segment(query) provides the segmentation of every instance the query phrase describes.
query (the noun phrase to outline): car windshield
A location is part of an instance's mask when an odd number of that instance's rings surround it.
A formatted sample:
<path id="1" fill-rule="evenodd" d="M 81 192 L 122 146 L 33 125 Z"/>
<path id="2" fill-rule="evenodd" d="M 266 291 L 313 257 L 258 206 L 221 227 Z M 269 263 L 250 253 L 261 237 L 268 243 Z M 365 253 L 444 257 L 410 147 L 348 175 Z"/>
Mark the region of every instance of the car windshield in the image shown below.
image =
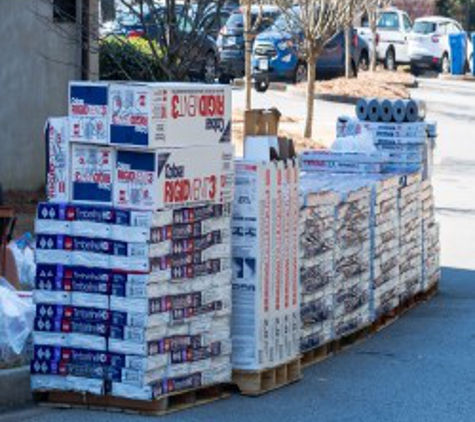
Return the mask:
<path id="1" fill-rule="evenodd" d="M 295 32 L 298 30 L 298 26 L 296 21 L 285 15 L 281 15 L 270 28 L 272 31 L 279 32 Z"/>
<path id="2" fill-rule="evenodd" d="M 377 26 L 378 29 L 392 29 L 396 30 L 399 29 L 399 19 L 397 13 L 391 12 L 381 13 Z"/>
<path id="3" fill-rule="evenodd" d="M 415 23 L 413 28 L 413 32 L 419 34 L 430 34 L 436 32 L 437 28 L 437 24 L 432 22 L 423 21 L 419 21 Z"/>
<path id="4" fill-rule="evenodd" d="M 226 26 L 232 29 L 242 29 L 244 26 L 244 18 L 242 13 L 235 13 L 230 16 L 227 22 Z M 262 15 L 262 22 L 260 26 L 264 26 L 268 25 L 269 20 L 272 19 L 272 15 L 264 12 Z M 254 26 L 258 18 L 259 14 L 253 12 L 251 16 L 251 26 Z M 262 29 L 264 28 L 259 28 Z"/>

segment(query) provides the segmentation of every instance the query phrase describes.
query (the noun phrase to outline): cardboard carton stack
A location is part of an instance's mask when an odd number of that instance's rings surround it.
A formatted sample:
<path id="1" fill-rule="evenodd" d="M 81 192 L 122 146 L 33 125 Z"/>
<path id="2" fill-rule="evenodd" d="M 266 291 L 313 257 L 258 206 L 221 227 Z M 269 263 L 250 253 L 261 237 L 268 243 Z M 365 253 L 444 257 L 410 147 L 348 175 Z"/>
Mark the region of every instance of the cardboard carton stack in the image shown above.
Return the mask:
<path id="1" fill-rule="evenodd" d="M 382 176 L 376 183 L 374 187 L 373 220 L 373 254 L 372 258 L 373 300 L 373 310 L 375 319 L 386 314 L 397 307 L 399 303 L 399 291 L 400 287 L 399 278 L 399 268 L 400 264 L 399 249 L 398 197 L 399 177 L 395 176 Z"/>
<path id="2" fill-rule="evenodd" d="M 295 360 L 299 354 L 300 325 L 299 248 L 299 168 L 294 156 L 292 144 L 277 137 L 279 116 L 277 111 L 252 110 L 245 115 L 245 158 L 236 162 L 235 196 L 232 223 L 233 275 L 233 305 L 232 328 L 233 350 L 233 369 L 241 371 L 257 371 L 274 367 Z"/>
<path id="3" fill-rule="evenodd" d="M 334 334 L 333 320 L 334 316 L 334 280 L 335 263 L 334 259 L 335 243 L 335 229 L 336 225 L 335 214 L 339 198 L 335 191 L 327 190 L 317 191 L 317 186 L 312 183 L 309 191 L 305 192 L 305 181 L 301 187 L 303 201 L 300 216 L 300 232 L 301 264 L 300 270 L 301 286 L 301 317 L 302 327 L 300 348 L 302 352 L 317 348 L 333 340 Z"/>
<path id="4" fill-rule="evenodd" d="M 422 260 L 423 282 L 423 290 L 428 291 L 438 283 L 441 277 L 440 270 L 440 227 L 435 218 L 435 205 L 433 187 L 427 180 L 422 183 Z"/>
<path id="5" fill-rule="evenodd" d="M 37 241 L 36 315 L 34 331 L 34 357 L 31 365 L 33 390 L 62 390 L 106 394 L 132 399 L 149 400 L 171 393 L 229 381 L 231 377 L 231 207 L 233 196 L 233 150 L 229 143 L 230 91 L 227 87 L 189 84 L 130 84 L 71 83 L 69 117 L 49 120 L 46 130 L 49 162 L 47 173 L 49 203 L 39 204 L 36 223 Z"/>
<path id="6" fill-rule="evenodd" d="M 421 291 L 422 287 L 422 201 L 422 191 L 421 186 L 422 178 L 421 173 L 413 173 L 400 178 L 400 184 L 398 196 L 399 208 L 400 251 L 400 263 L 399 267 L 401 288 L 400 295 L 402 301 L 414 296 Z"/>

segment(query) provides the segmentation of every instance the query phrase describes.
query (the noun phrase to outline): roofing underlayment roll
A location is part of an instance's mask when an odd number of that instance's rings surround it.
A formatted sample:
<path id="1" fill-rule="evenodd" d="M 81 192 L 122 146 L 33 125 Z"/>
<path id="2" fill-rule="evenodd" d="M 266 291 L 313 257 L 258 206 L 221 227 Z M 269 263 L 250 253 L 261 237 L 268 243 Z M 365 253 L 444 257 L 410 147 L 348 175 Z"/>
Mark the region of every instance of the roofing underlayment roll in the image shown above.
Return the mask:
<path id="1" fill-rule="evenodd" d="M 368 104 L 368 119 L 372 122 L 378 122 L 381 118 L 381 106 L 380 102 L 376 99 L 371 99 Z"/>
<path id="2" fill-rule="evenodd" d="M 360 98 L 362 99 L 359 99 L 356 105 L 356 114 L 359 120 L 362 121 L 366 121 L 368 118 L 368 100 L 364 98 Z"/>
<path id="3" fill-rule="evenodd" d="M 402 100 L 397 100 L 392 103 L 393 114 L 393 120 L 398 123 L 402 123 L 405 121 L 406 115 L 406 105 L 404 101 Z"/>
<path id="4" fill-rule="evenodd" d="M 420 120 L 424 120 L 426 112 L 425 103 L 413 100 L 408 100 L 406 106 L 406 121 L 411 122 L 415 122 Z"/>
<path id="5" fill-rule="evenodd" d="M 393 119 L 393 102 L 390 100 L 386 99 L 381 102 L 381 118 L 383 122 L 388 123 L 392 121 Z"/>

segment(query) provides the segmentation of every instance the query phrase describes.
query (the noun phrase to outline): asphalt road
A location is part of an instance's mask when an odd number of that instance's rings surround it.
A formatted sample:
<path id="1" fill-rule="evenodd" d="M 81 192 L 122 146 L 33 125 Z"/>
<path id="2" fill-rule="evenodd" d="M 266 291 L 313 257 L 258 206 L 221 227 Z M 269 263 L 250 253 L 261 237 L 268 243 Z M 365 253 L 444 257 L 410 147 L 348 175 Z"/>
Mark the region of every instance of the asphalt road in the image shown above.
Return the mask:
<path id="1" fill-rule="evenodd" d="M 377 422 L 471 422 L 475 420 L 475 289 L 475 97 L 475 84 L 454 85 L 435 81 L 422 81 L 421 88 L 413 93 L 416 97 L 429 100 L 429 118 L 438 120 L 440 137 L 434 179 L 436 190 L 438 215 L 442 225 L 443 264 L 444 268 L 440 294 L 431 301 L 420 306 L 372 338 L 305 371 L 303 381 L 260 398 L 245 398 L 236 395 L 226 400 L 162 418 L 163 421 L 196 422 L 286 421 Z M 147 419 L 138 416 L 69 410 L 47 410 L 34 408 L 0 417 L 1 422 L 32 420 L 36 422 L 62 422 L 143 421 Z M 265 96 L 255 96 L 255 105 L 259 107 L 271 104 L 295 114 L 303 113 L 302 100 L 280 93 L 269 93 Z M 330 126 L 339 114 L 350 114 L 351 107 L 318 102 L 316 109 L 319 113 L 317 120 Z M 242 92 L 235 94 L 235 104 L 242 104 Z"/>

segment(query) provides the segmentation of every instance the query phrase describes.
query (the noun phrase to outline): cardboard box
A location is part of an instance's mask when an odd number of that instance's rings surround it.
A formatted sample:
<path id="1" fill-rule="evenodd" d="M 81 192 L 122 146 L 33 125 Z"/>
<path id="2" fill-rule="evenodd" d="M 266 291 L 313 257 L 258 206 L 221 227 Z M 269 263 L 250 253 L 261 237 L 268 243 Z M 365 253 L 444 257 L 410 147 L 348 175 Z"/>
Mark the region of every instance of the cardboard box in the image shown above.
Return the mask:
<path id="1" fill-rule="evenodd" d="M 91 205 L 112 205 L 113 199 L 113 181 L 114 153 L 112 148 L 89 145 L 74 144 L 72 147 L 72 163 L 71 167 L 72 177 L 72 191 L 71 198 L 73 203 L 83 203 Z"/>
<path id="2" fill-rule="evenodd" d="M 213 204 L 220 204 L 232 202 L 233 194 L 233 181 L 234 167 L 233 158 L 234 150 L 232 145 L 217 145 L 215 146 L 207 146 L 161 150 L 157 151 L 158 175 L 158 193 L 155 209 L 171 209 Z"/>
<path id="3" fill-rule="evenodd" d="M 114 206 L 144 210 L 154 210 L 157 203 L 157 198 L 159 189 L 157 183 L 157 159 L 156 154 L 152 152 L 130 151 L 119 150 L 116 154 L 116 160 L 114 180 Z"/>
<path id="4" fill-rule="evenodd" d="M 80 142 L 92 144 L 102 144 L 104 145 L 109 143 L 109 125 L 108 84 L 99 82 L 78 82 L 74 81 L 69 83 L 69 116 L 70 120 L 69 131 L 71 142 Z"/>
<path id="5" fill-rule="evenodd" d="M 121 84 L 116 82 L 110 86 L 111 127 L 111 144 L 123 146 L 146 148 L 177 147 L 203 145 L 216 145 L 230 142 L 231 124 L 231 90 L 230 86 L 180 83 Z"/>
<path id="6" fill-rule="evenodd" d="M 69 131 L 69 124 L 67 116 L 66 117 L 52 118 L 48 119 L 45 128 L 46 154 L 46 193 L 47 197 L 50 202 L 68 202 L 70 195 L 70 158 Z"/>

